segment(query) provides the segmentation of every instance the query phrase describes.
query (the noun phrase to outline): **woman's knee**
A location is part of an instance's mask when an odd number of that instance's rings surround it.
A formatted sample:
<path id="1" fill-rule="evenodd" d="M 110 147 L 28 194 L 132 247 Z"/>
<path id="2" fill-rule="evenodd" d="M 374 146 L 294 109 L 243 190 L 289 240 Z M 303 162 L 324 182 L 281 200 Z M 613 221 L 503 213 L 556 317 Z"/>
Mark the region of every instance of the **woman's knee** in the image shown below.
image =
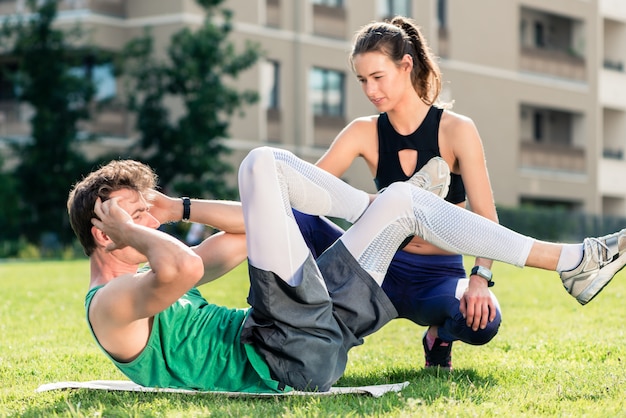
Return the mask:
<path id="1" fill-rule="evenodd" d="M 497 334 L 499 330 L 501 323 L 501 314 L 499 308 L 496 312 L 496 316 L 493 321 L 488 322 L 484 329 L 480 329 L 476 331 L 473 330 L 465 324 L 467 331 L 463 333 L 465 338 L 461 339 L 466 343 L 472 345 L 483 345 L 489 343 Z"/>
<path id="2" fill-rule="evenodd" d="M 465 318 L 459 313 L 445 321 L 444 325 L 439 327 L 439 336 L 445 341 L 460 341 L 472 345 L 483 345 L 491 341 L 498 333 L 501 322 L 501 313 L 497 308 L 495 317 L 493 321 L 489 321 L 484 329 L 473 330 L 471 326 L 468 326 Z"/>

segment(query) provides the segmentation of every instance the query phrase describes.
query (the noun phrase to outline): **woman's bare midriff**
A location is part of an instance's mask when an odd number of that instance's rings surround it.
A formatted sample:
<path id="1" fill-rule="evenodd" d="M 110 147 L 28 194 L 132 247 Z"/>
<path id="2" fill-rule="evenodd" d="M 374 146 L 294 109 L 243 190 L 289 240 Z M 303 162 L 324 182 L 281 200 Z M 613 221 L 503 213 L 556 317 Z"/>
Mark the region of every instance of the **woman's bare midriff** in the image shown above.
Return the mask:
<path id="1" fill-rule="evenodd" d="M 403 250 L 413 254 L 424 255 L 451 255 L 456 253 L 449 252 L 442 249 L 430 243 L 419 237 L 414 237 L 403 249 Z M 465 202 L 462 202 L 455 205 L 460 206 L 458 207 L 465 209 Z"/>
<path id="2" fill-rule="evenodd" d="M 419 237 L 414 237 L 403 249 L 403 250 L 413 254 L 424 255 L 450 255 L 454 253 L 443 250 L 440 248 L 435 246 Z"/>

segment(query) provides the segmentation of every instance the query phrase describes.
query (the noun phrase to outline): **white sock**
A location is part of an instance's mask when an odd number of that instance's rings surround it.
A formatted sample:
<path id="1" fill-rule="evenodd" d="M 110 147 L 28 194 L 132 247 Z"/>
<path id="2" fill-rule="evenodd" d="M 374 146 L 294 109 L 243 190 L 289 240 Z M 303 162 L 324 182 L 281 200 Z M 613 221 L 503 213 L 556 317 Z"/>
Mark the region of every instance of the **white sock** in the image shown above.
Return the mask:
<path id="1" fill-rule="evenodd" d="M 582 259 L 583 255 L 583 243 L 577 244 L 564 244 L 559 258 L 556 270 L 559 273 L 572 270 L 577 267 L 580 263 Z"/>

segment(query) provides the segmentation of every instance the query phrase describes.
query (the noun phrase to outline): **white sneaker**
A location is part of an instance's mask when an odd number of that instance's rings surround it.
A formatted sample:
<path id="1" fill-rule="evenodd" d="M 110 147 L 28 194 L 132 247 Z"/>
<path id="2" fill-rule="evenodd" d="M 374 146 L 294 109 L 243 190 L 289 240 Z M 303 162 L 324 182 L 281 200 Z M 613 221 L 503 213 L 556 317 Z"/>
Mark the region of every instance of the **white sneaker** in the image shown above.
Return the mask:
<path id="1" fill-rule="evenodd" d="M 597 238 L 586 238 L 583 243 L 583 259 L 575 269 L 561 273 L 560 277 L 566 290 L 583 305 L 592 300 L 626 264 L 626 228 L 620 232 Z"/>
<path id="2" fill-rule="evenodd" d="M 417 172 L 410 178 L 407 182 L 423 189 L 430 191 L 443 198 L 447 197 L 450 181 L 450 172 L 449 167 L 443 158 L 439 157 L 433 157 Z"/>

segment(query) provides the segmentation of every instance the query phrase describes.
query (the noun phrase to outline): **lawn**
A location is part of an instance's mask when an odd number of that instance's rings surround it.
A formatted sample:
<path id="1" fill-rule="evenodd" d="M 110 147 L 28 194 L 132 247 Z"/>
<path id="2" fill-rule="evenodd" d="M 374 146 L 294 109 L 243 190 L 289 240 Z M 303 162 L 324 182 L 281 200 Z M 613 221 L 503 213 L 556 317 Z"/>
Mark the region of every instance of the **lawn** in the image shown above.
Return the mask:
<path id="1" fill-rule="evenodd" d="M 153 393 L 111 393 L 81 390 L 34 393 L 37 386 L 46 383 L 71 380 L 124 379 L 96 347 L 85 325 L 83 304 L 88 282 L 88 262 L 82 260 L 59 262 L 0 262 L 0 416 L 160 417 L 217 416 L 397 416 L 622 416 L 626 415 L 626 360 L 626 272 L 621 274 L 589 305 L 582 307 L 564 291 L 556 274 L 528 268 L 520 269 L 497 263 L 494 268 L 495 290 L 503 309 L 503 324 L 499 333 L 491 343 L 480 348 L 455 342 L 453 353 L 454 372 L 447 373 L 423 369 L 423 356 L 420 339 L 424 329 L 404 320 L 395 320 L 352 352 L 347 372 L 336 386 L 365 385 L 409 381 L 410 385 L 398 394 L 394 393 L 378 398 L 354 395 L 269 399 L 235 399 L 218 396 Z M 208 299 L 220 304 L 244 307 L 247 285 L 245 265 L 228 276 L 201 289 Z"/>

